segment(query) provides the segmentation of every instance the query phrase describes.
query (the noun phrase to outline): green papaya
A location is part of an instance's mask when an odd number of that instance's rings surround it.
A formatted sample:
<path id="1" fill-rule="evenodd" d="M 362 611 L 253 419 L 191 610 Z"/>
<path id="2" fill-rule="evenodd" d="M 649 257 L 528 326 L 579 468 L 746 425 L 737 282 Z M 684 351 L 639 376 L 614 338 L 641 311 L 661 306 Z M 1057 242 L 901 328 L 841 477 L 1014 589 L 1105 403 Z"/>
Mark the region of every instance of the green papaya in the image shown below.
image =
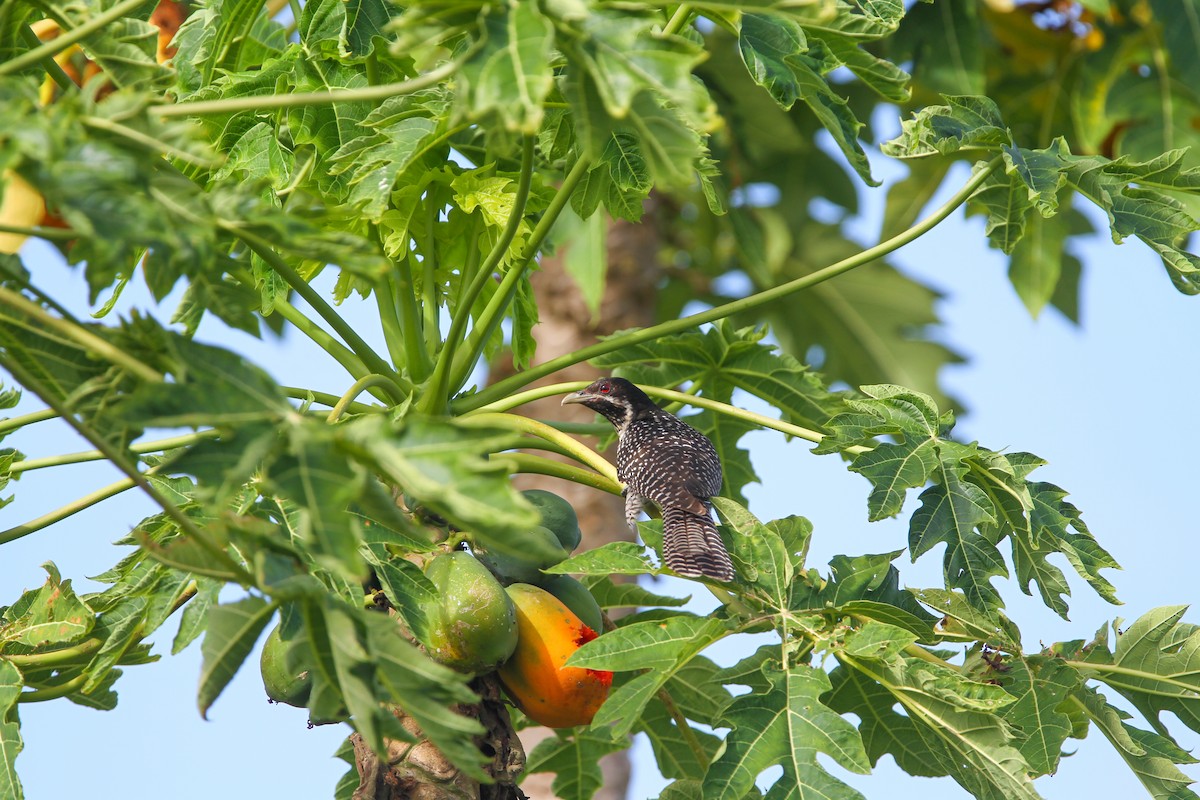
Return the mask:
<path id="1" fill-rule="evenodd" d="M 541 525 L 554 533 L 563 548 L 569 553 L 575 550 L 581 542 L 581 534 L 576 513 L 570 503 L 552 492 L 535 489 L 522 492 L 526 500 L 533 504 L 541 516 Z"/>
<path id="2" fill-rule="evenodd" d="M 554 596 L 570 609 L 582 622 L 598 633 L 604 632 L 602 611 L 592 594 L 582 583 L 569 575 L 560 574 L 556 575 L 544 575 L 536 584 Z"/>
<path id="3" fill-rule="evenodd" d="M 497 575 L 503 583 L 533 583 L 544 577 L 541 570 L 559 563 L 567 557 L 568 553 L 561 545 L 559 540 L 551 530 L 539 526 L 530 531 L 531 535 L 536 536 L 544 542 L 544 547 L 538 548 L 547 555 L 536 555 L 532 550 L 528 556 L 518 556 L 498 551 L 481 548 L 475 551 L 479 560 Z"/>
<path id="4" fill-rule="evenodd" d="M 281 639 L 281 627 L 277 625 L 268 635 L 263 648 L 260 660 L 260 668 L 266 693 L 271 700 L 297 707 L 306 707 L 312 688 L 312 679 L 307 670 L 296 672 L 287 668 L 286 659 L 288 644 Z"/>
<path id="5" fill-rule="evenodd" d="M 500 584 L 487 568 L 469 553 L 458 551 L 434 557 L 425 568 L 425 575 L 437 590 L 438 598 L 425 606 L 426 622 L 423 644 L 434 659 L 457 670 L 468 673 L 478 673 L 490 671 L 510 657 L 517 645 L 517 623 L 513 603 Z"/>

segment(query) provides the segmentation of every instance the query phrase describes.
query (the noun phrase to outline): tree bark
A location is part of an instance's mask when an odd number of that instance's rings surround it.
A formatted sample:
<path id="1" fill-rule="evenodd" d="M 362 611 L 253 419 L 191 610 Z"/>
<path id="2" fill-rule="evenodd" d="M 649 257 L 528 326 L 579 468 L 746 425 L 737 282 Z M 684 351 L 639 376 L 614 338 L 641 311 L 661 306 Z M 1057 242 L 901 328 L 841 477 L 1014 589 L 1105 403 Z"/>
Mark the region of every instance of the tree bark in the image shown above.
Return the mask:
<path id="1" fill-rule="evenodd" d="M 386 761 L 376 755 L 358 733 L 350 735 L 360 782 L 353 795 L 354 800 L 525 800 L 525 796 L 515 783 L 524 769 L 525 755 L 513 729 L 496 677 L 489 675 L 476 680 L 473 686 L 480 695 L 481 703 L 456 707 L 457 713 L 478 719 L 486 731 L 477 740 L 478 748 L 491 759 L 484 769 L 496 782 L 482 785 L 455 767 L 424 735 L 415 721 L 397 708 L 394 713 L 404 729 L 418 739 L 417 743 L 389 740 Z"/>
<path id="2" fill-rule="evenodd" d="M 594 343 L 599 337 L 627 328 L 651 325 L 655 318 L 656 295 L 663 268 L 657 259 L 662 239 L 654 221 L 653 198 L 648 201 L 644 223 L 611 222 L 606 239 L 607 271 L 606 284 L 598 314 L 593 318 L 576 284 L 563 268 L 562 252 L 540 262 L 541 269 L 531 277 L 541 321 L 532 329 L 537 343 L 536 364 Z M 520 475 L 516 482 L 521 489 L 540 488 L 555 492 L 569 501 L 576 511 L 583 534 L 582 549 L 588 549 L 610 542 L 634 538 L 625 523 L 623 499 L 585 486 L 540 475 Z M 621 800 L 626 796 L 631 766 L 626 752 L 606 756 L 600 761 L 605 783 L 596 796 L 596 800 Z M 530 403 L 516 410 L 528 416 L 555 421 L 589 421 L 590 414 L 576 406 L 561 407 L 560 398 L 552 397 Z M 521 786 L 533 800 L 554 799 L 551 774 L 527 775 Z M 569 367 L 538 383 L 544 384 L 572 380 L 593 380 L 603 373 L 585 362 Z M 527 752 L 552 733 L 546 728 L 530 728 L 520 733 Z M 511 363 L 494 365 L 490 378 L 493 382 L 513 373 Z"/>

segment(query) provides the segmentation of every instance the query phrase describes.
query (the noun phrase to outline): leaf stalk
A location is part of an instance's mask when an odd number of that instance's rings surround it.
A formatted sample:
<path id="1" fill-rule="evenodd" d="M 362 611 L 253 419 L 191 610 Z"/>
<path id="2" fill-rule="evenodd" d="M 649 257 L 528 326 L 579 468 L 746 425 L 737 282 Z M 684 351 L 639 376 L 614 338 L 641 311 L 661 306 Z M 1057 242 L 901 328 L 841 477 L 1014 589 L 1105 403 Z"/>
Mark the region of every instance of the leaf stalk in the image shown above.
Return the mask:
<path id="1" fill-rule="evenodd" d="M 598 343 L 547 361 L 502 380 L 473 395 L 463 398 L 460 405 L 463 410 L 478 408 L 513 393 L 519 388 L 567 367 L 630 345 L 650 341 L 681 332 L 739 313 L 754 309 L 820 283 L 876 260 L 915 240 L 932 229 L 964 203 L 1003 162 L 998 155 L 981 168 L 942 206 L 929 216 L 896 236 L 822 269 L 791 281 L 692 315 L 608 338 Z"/>

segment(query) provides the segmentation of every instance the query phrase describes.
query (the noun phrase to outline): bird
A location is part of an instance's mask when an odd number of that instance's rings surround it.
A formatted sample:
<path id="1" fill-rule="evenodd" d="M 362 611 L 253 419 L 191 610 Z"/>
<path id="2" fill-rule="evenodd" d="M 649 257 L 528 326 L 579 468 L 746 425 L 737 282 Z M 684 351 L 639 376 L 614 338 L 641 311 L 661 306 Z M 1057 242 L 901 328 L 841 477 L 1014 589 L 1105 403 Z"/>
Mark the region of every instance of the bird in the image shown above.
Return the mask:
<path id="1" fill-rule="evenodd" d="M 680 576 L 712 579 L 726 583 L 734 579 L 734 566 L 711 517 L 710 498 L 718 494 L 722 486 L 722 468 L 716 449 L 706 436 L 655 404 L 646 393 L 628 380 L 617 377 L 600 378 L 583 389 L 565 396 L 561 404 L 580 403 L 607 418 L 617 430 L 617 477 L 625 486 L 625 511 L 628 524 L 633 530 L 647 500 L 660 506 L 663 522 L 663 555 L 666 566 Z"/>

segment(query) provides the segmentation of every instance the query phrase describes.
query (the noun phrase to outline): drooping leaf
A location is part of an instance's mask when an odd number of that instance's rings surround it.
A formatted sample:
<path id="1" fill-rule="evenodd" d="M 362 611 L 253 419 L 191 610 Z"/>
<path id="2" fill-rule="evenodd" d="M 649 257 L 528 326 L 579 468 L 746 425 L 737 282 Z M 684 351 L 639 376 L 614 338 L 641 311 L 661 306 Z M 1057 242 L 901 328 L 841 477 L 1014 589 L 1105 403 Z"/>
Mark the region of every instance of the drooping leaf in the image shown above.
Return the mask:
<path id="1" fill-rule="evenodd" d="M 1180 764 L 1188 765 L 1196 763 L 1195 758 L 1161 734 L 1137 728 L 1124 721 L 1129 715 L 1110 704 L 1104 696 L 1091 687 L 1085 687 L 1077 695 L 1088 716 L 1103 733 L 1155 800 L 1193 800 L 1198 796 L 1187 787 L 1195 782 L 1175 765 Z"/>
<path id="2" fill-rule="evenodd" d="M 1014 745 L 1013 731 L 997 712 L 1015 700 L 998 686 L 971 681 L 960 673 L 901 652 L 906 636 L 911 643 L 912 635 L 871 622 L 847 637 L 841 661 L 864 674 L 868 680 L 882 685 L 893 698 L 887 707 L 898 701 L 912 725 L 905 733 L 920 742 L 922 774 L 948 774 L 975 796 L 983 798 L 1039 798 L 1029 777 L 1029 766 Z M 897 738 L 885 736 L 879 742 L 895 746 Z M 884 716 L 879 724 L 887 724 Z"/>
<path id="3" fill-rule="evenodd" d="M 249 596 L 233 603 L 216 606 L 210 610 L 207 630 L 202 647 L 203 662 L 198 693 L 198 703 L 202 716 L 207 716 L 207 711 L 240 667 L 253 648 L 262 632 L 277 610 L 277 605 L 258 596 Z"/>

